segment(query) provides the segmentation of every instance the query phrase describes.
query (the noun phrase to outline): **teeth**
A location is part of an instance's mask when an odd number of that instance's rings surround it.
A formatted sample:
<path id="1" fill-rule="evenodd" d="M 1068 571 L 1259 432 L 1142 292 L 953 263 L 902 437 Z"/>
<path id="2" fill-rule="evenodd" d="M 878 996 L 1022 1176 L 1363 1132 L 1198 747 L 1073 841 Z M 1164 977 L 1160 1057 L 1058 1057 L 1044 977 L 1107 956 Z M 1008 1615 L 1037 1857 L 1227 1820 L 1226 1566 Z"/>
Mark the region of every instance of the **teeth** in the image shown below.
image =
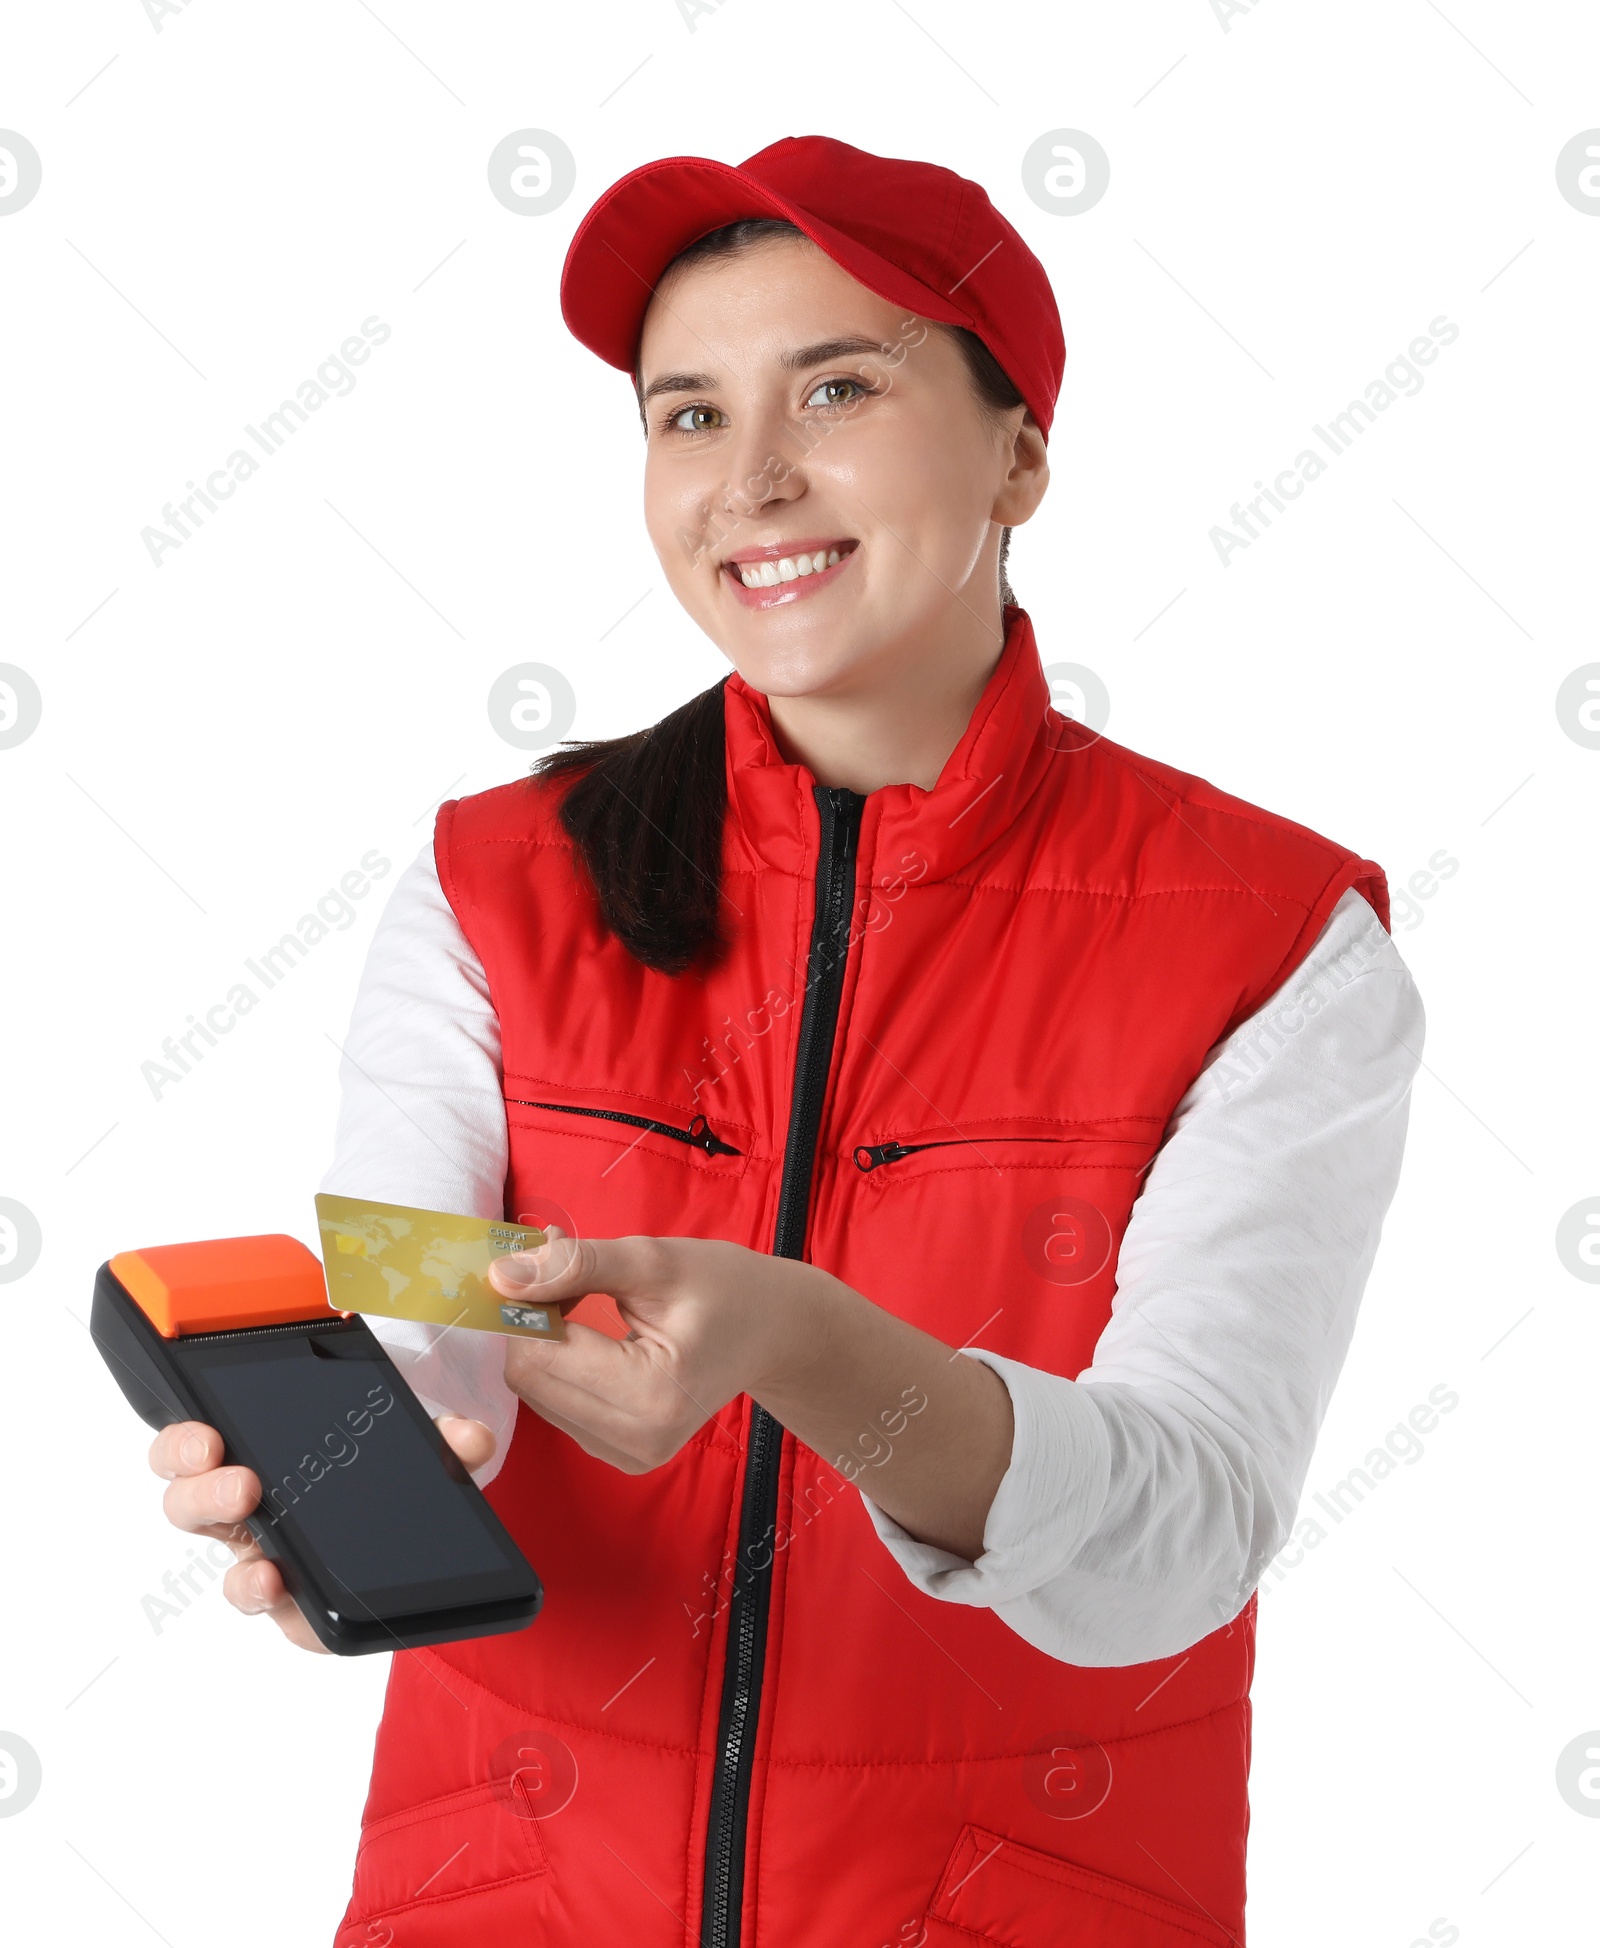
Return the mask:
<path id="1" fill-rule="evenodd" d="M 738 565 L 740 578 L 746 588 L 772 587 L 817 573 L 838 564 L 841 558 L 840 550 L 835 549 L 818 549 L 814 553 Z"/>

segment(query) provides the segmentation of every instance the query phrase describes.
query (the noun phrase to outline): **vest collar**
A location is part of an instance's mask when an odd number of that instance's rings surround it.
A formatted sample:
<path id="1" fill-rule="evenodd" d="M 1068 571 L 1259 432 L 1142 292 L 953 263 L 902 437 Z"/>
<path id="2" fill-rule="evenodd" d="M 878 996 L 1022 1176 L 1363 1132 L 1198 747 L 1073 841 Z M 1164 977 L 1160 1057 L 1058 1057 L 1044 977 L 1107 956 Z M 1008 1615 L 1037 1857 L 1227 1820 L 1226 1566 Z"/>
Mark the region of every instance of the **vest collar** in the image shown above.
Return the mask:
<path id="1" fill-rule="evenodd" d="M 1041 782 L 1063 722 L 1053 711 L 1029 616 L 1018 608 L 1006 608 L 1006 642 L 962 735 L 930 790 L 907 783 L 882 786 L 866 796 L 860 842 L 860 857 L 873 865 L 873 878 L 904 873 L 917 881 L 942 879 L 960 871 L 1007 830 Z M 820 818 L 813 795 L 814 777 L 805 766 L 784 761 L 772 730 L 768 699 L 734 672 L 724 686 L 730 842 L 743 842 L 751 868 L 764 866 L 808 877 L 813 873 L 820 839 Z"/>

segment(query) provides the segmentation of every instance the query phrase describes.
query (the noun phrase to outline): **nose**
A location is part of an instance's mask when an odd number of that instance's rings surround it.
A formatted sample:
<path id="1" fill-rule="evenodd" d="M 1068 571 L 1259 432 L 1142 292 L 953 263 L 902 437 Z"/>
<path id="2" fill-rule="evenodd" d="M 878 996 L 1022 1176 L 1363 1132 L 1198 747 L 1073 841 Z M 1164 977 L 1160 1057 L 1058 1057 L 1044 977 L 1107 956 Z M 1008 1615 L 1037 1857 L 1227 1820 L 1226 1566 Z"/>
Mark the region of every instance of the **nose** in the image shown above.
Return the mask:
<path id="1" fill-rule="evenodd" d="M 804 463 L 791 446 L 785 448 L 779 437 L 784 423 L 781 415 L 760 414 L 744 417 L 728 457 L 729 471 L 723 486 L 723 511 L 737 520 L 757 519 L 772 507 L 799 499 L 806 490 Z"/>

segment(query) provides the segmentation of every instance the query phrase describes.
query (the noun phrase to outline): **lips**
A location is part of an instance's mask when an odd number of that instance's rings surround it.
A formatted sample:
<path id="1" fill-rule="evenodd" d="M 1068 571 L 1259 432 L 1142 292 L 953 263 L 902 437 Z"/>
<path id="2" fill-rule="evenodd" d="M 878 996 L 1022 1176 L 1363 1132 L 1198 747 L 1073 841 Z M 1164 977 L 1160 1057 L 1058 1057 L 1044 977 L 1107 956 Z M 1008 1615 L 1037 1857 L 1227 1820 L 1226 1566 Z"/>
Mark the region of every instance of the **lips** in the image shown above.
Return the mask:
<path id="1" fill-rule="evenodd" d="M 809 595 L 832 583 L 848 566 L 859 544 L 851 537 L 813 537 L 742 550 L 723 561 L 722 571 L 735 595 L 745 607 L 766 608 L 785 605 Z"/>

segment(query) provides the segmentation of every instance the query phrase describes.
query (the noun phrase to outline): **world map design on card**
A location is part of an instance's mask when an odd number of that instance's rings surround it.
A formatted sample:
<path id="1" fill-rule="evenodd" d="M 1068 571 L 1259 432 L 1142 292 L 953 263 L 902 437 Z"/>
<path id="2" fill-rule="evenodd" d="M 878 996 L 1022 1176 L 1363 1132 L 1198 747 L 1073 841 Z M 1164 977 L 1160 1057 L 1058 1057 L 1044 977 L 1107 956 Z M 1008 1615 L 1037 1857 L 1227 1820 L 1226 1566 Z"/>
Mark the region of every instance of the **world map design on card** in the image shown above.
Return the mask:
<path id="1" fill-rule="evenodd" d="M 493 1259 L 542 1244 L 546 1234 L 537 1227 L 324 1194 L 315 1199 L 330 1306 L 337 1310 L 484 1331 L 563 1340 L 567 1333 L 558 1307 L 504 1299 L 486 1280 Z"/>

